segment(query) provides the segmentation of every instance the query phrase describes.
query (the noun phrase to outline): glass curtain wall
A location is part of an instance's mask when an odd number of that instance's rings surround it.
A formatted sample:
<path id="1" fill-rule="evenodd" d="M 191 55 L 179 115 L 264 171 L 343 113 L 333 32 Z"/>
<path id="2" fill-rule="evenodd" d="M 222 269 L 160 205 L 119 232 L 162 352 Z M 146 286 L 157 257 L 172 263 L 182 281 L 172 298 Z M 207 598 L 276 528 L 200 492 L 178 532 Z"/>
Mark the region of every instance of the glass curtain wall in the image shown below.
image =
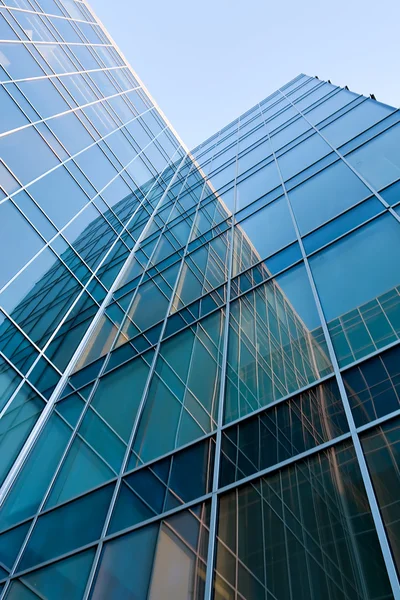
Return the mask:
<path id="1" fill-rule="evenodd" d="M 398 522 L 400 413 L 399 391 L 400 271 L 396 255 L 400 247 L 400 195 L 399 112 L 391 106 L 302 74 L 188 153 L 84 2 L 68 0 L 24 0 L 23 6 L 0 6 L 1 115 L 0 236 L 2 247 L 0 418 L 0 598 L 10 600 L 152 599 L 214 600 L 387 600 L 400 597 L 397 570 L 400 566 Z"/>

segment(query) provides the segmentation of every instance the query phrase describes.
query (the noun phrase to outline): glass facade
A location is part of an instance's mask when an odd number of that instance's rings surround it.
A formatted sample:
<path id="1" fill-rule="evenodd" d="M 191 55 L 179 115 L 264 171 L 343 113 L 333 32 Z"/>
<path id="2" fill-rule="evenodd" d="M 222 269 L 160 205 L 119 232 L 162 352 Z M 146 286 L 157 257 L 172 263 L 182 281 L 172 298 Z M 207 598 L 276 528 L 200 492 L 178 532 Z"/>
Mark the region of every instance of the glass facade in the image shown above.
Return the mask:
<path id="1" fill-rule="evenodd" d="M 0 0 L 0 600 L 321 600 L 399 600 L 400 538 L 400 266 L 400 112 L 391 107 L 307 75 L 300 75 L 193 150 L 189 152 L 85 2 L 78 0 Z"/>

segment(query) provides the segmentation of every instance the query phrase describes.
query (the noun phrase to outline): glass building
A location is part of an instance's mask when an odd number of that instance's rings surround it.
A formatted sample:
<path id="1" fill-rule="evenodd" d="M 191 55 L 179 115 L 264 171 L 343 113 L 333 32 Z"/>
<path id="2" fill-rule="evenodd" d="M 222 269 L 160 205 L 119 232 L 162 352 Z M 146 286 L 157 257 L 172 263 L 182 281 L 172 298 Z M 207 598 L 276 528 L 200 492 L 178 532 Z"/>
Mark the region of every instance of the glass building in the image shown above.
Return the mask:
<path id="1" fill-rule="evenodd" d="M 86 3 L 79 0 L 0 0 L 0 600 L 400 600 L 400 179 L 400 111 L 373 99 L 301 74 L 190 152 L 184 145 Z"/>

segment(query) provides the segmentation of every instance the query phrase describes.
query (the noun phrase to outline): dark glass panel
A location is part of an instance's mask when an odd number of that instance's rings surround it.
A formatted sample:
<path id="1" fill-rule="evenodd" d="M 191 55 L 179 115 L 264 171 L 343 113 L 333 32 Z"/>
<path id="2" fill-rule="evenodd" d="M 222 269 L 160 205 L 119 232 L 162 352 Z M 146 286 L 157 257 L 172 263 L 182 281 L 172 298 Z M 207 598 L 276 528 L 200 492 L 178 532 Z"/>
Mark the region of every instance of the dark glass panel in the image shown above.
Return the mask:
<path id="1" fill-rule="evenodd" d="M 360 426 L 399 409 L 400 405 L 400 347 L 396 347 L 353 368 L 345 371 L 342 375 L 353 414 L 356 426 Z"/>
<path id="2" fill-rule="evenodd" d="M 100 489 L 39 517 L 19 564 L 21 570 L 31 567 L 95 541 L 100 537 L 105 518 L 108 510 L 114 487 L 111 485 Z"/>
<path id="3" fill-rule="evenodd" d="M 380 427 L 375 428 L 361 437 L 362 444 L 383 520 L 387 533 L 397 568 L 400 572 L 400 523 L 398 517 L 400 506 L 400 477 L 399 473 L 400 453 L 400 422 L 398 418 Z"/>
<path id="4" fill-rule="evenodd" d="M 235 598 L 235 590 L 246 600 L 271 597 L 281 600 L 294 597 L 298 600 L 329 598 L 337 600 L 349 600 L 369 598 L 373 600 L 393 598 L 354 449 L 346 444 L 331 449 L 281 470 L 253 483 L 230 492 L 220 498 L 217 553 L 215 590 L 217 598 Z M 221 593 L 224 586 L 229 593 Z M 237 528 L 230 526 L 237 521 Z"/>
<path id="5" fill-rule="evenodd" d="M 304 452 L 347 432 L 348 426 L 336 381 L 330 380 L 289 400 L 224 430 L 222 437 L 222 446 L 220 480 L 220 487 L 226 485 Z"/>

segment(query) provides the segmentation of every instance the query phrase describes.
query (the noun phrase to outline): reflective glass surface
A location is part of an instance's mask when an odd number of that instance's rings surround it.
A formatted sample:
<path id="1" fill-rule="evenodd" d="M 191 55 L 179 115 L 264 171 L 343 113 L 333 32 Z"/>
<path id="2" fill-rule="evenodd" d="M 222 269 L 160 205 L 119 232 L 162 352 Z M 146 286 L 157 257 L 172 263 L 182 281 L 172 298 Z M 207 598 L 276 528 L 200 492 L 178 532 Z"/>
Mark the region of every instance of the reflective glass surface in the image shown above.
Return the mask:
<path id="1" fill-rule="evenodd" d="M 390 600 L 399 596 L 396 566 L 399 560 L 398 526 L 399 313 L 400 167 L 398 147 L 399 113 L 393 108 L 302 73 L 189 153 L 87 5 L 79 0 L 14 0 L 0 8 L 0 578 L 0 600 L 170 600 Z"/>

